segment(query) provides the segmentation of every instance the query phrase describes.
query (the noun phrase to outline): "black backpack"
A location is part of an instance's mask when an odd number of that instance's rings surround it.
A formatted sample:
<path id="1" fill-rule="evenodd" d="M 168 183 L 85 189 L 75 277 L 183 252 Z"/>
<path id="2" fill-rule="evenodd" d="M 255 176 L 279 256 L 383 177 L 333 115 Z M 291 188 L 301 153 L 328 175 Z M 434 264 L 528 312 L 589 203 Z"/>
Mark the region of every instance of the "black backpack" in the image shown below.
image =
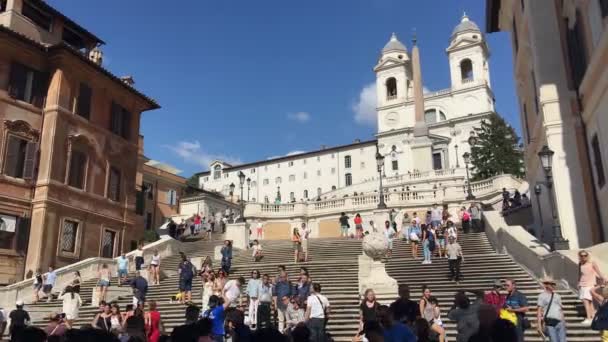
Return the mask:
<path id="1" fill-rule="evenodd" d="M 608 330 L 608 300 L 601 305 L 601 306 L 596 313 L 595 317 L 594 317 L 591 325 L 591 329 L 599 331 L 604 330 Z"/>

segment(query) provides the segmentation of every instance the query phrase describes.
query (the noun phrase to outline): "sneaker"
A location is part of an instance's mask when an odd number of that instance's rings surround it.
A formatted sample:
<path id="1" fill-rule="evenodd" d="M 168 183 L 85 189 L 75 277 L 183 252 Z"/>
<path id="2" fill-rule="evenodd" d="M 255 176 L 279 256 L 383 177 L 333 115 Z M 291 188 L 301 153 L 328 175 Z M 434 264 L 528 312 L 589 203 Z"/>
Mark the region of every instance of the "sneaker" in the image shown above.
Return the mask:
<path id="1" fill-rule="evenodd" d="M 581 324 L 586 326 L 590 326 L 592 322 L 592 320 L 587 318 L 588 319 L 583 320 L 581 323 Z"/>

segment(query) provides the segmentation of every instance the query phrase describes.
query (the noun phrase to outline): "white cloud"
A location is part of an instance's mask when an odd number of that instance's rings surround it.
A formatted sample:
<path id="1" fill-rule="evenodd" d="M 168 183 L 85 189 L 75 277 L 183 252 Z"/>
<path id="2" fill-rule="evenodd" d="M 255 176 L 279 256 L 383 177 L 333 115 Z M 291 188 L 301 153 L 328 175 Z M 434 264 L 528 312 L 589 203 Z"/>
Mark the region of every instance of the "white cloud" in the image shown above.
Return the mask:
<path id="1" fill-rule="evenodd" d="M 287 116 L 290 121 L 291 120 L 296 121 L 300 123 L 305 123 L 309 121 L 310 121 L 311 118 L 310 113 L 302 111 L 299 112 L 292 113 L 288 113 Z"/>
<path id="2" fill-rule="evenodd" d="M 377 117 L 376 108 L 377 104 L 376 89 L 376 85 L 374 82 L 363 87 L 359 95 L 359 99 L 352 105 L 352 109 L 355 114 L 355 121 L 360 124 L 376 126 L 377 122 Z"/>
<path id="3" fill-rule="evenodd" d="M 198 165 L 206 169 L 213 160 L 221 160 L 232 165 L 237 165 L 243 162 L 237 157 L 228 156 L 221 154 L 215 154 L 209 153 L 203 150 L 199 141 L 195 140 L 196 141 L 181 141 L 174 145 L 164 145 L 164 147 L 170 149 L 183 159 L 185 162 Z"/>
<path id="4" fill-rule="evenodd" d="M 426 94 L 432 92 L 425 86 L 423 86 L 423 94 Z"/>

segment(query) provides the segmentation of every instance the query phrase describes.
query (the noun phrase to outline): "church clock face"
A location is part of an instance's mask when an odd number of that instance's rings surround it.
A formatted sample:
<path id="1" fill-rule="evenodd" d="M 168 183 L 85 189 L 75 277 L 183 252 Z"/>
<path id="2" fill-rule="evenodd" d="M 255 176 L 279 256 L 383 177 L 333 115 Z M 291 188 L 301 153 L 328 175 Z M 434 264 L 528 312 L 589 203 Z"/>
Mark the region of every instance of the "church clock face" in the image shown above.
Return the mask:
<path id="1" fill-rule="evenodd" d="M 397 113 L 393 113 L 388 113 L 385 118 L 385 124 L 390 127 L 393 127 L 397 125 L 399 120 Z"/>

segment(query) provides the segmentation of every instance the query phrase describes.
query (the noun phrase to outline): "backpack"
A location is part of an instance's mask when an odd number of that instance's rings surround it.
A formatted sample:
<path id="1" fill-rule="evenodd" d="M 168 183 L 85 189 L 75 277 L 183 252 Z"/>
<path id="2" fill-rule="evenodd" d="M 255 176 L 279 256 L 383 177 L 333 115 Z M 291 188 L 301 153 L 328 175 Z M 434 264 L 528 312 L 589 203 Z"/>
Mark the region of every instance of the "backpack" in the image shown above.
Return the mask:
<path id="1" fill-rule="evenodd" d="M 591 328 L 594 330 L 608 330 L 608 301 L 605 301 L 605 303 L 601 305 L 592 321 Z"/>
<path id="2" fill-rule="evenodd" d="M 194 277 L 194 267 L 189 261 L 187 264 L 183 264 L 181 274 L 180 274 L 182 279 L 190 279 Z"/>

